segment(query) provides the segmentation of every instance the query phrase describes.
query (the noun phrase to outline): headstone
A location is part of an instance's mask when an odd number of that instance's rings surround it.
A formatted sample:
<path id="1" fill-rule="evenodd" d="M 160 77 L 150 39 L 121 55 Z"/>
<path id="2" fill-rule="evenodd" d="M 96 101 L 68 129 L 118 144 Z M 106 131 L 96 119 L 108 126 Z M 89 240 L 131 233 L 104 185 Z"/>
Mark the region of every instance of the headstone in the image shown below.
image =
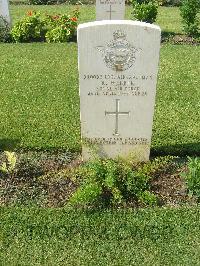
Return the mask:
<path id="1" fill-rule="evenodd" d="M 10 24 L 10 19 L 9 8 L 8 1 L 6 0 L 0 0 L 0 16 L 2 16 L 6 19 L 9 24 Z"/>
<path id="2" fill-rule="evenodd" d="M 102 20 L 123 20 L 125 15 L 125 0 L 96 0 L 96 19 L 97 21 Z"/>
<path id="3" fill-rule="evenodd" d="M 80 85 L 81 132 L 82 136 L 82 148 L 83 160 L 88 160 L 97 154 L 101 157 L 107 158 L 124 157 L 131 156 L 137 161 L 146 161 L 149 159 L 155 98 L 160 46 L 160 27 L 142 22 L 130 21 L 100 21 L 98 22 L 92 22 L 79 25 L 78 30 L 79 79 Z"/>

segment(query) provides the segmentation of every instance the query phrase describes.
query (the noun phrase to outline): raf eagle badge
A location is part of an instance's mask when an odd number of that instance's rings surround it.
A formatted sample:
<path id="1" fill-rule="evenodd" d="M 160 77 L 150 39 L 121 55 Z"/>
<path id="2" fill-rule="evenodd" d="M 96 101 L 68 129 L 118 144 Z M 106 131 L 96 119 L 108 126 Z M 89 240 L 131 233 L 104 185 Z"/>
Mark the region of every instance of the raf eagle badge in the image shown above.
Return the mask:
<path id="1" fill-rule="evenodd" d="M 113 38 L 115 39 L 108 43 L 106 47 L 102 46 L 97 46 L 96 49 L 102 53 L 106 66 L 111 69 L 117 71 L 123 71 L 128 69 L 133 66 L 134 63 L 136 59 L 136 53 L 139 49 L 136 48 L 129 43 L 126 39 L 126 35 L 123 31 L 119 30 L 118 30 L 113 33 Z"/>

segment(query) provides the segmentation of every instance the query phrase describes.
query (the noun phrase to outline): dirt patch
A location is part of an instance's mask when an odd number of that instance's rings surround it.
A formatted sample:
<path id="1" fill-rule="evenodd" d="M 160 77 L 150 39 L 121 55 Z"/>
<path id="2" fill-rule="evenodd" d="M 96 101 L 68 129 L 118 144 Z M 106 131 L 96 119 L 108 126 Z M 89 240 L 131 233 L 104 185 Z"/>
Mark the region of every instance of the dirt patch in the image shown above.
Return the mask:
<path id="1" fill-rule="evenodd" d="M 152 188 L 152 190 L 157 196 L 159 200 L 159 205 L 164 206 L 172 206 L 174 207 L 185 204 L 189 204 L 191 205 L 196 204 L 196 199 L 193 197 L 188 196 L 186 185 L 184 180 L 182 176 L 180 175 L 181 171 L 179 170 L 175 173 L 170 175 L 170 174 L 163 175 L 158 178 L 152 180 L 151 184 Z"/>
<path id="2" fill-rule="evenodd" d="M 161 40 L 162 43 L 169 43 L 183 45 L 185 44 L 190 45 L 196 46 L 200 45 L 200 38 L 196 38 L 181 34 L 163 34 Z"/>
<path id="3" fill-rule="evenodd" d="M 0 206 L 6 205 L 19 204 L 25 205 L 34 204 L 44 207 L 59 207 L 64 205 L 72 193 L 76 190 L 77 186 L 75 183 L 68 178 L 68 170 L 73 167 L 77 166 L 80 162 L 77 158 L 77 154 L 72 154 L 68 152 L 18 152 L 16 155 L 16 164 L 14 170 L 8 174 L 0 174 Z M 5 153 L 0 153 L 0 167 L 6 160 Z"/>
<path id="4" fill-rule="evenodd" d="M 195 38 L 183 35 L 175 35 L 171 40 L 172 43 L 177 44 L 187 44 L 196 46 L 200 45 L 200 40 L 196 39 Z"/>
<path id="5" fill-rule="evenodd" d="M 42 207 L 61 207 L 65 206 L 71 196 L 79 186 L 79 180 L 75 179 L 71 172 L 81 164 L 80 156 L 70 154 L 61 152 L 56 154 L 54 153 L 43 152 L 39 153 L 29 152 L 27 153 L 19 153 L 16 155 L 17 161 L 15 169 L 11 174 L 0 176 L 0 206 L 6 206 L 15 204 L 24 205 L 28 205 L 33 204 Z M 151 191 L 157 196 L 159 206 L 172 206 L 174 207 L 186 204 L 192 205 L 197 203 L 197 200 L 193 197 L 189 197 L 187 193 L 186 185 L 181 173 L 186 171 L 185 160 L 179 160 L 170 164 L 165 168 L 154 173 L 150 182 Z M 140 207 L 136 201 L 131 198 L 126 206 L 133 207 Z M 0 153 L 0 166 L 5 159 L 4 155 Z"/>

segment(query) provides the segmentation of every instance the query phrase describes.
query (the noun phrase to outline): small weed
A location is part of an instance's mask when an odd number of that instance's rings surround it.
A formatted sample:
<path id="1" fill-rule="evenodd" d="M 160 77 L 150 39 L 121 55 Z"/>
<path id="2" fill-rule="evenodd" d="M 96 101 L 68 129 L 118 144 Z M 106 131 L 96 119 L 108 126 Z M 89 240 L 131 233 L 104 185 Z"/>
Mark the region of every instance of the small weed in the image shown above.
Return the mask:
<path id="1" fill-rule="evenodd" d="M 0 173 L 2 173 L 4 175 L 12 175 L 15 169 L 17 159 L 15 153 L 13 152 L 6 151 L 4 152 L 5 160 L 0 167 Z"/>
<path id="2" fill-rule="evenodd" d="M 149 191 L 145 190 L 147 191 L 142 192 L 139 196 L 139 198 L 138 196 L 139 202 L 140 202 L 145 205 L 152 206 L 150 207 L 157 205 L 157 198 L 154 194 Z"/>
<path id="3" fill-rule="evenodd" d="M 84 206 L 93 204 L 105 206 L 123 204 L 131 200 L 144 205 L 155 205 L 157 201 L 156 197 L 150 190 L 150 184 L 149 182 L 155 174 L 168 164 L 174 158 L 169 156 L 155 159 L 151 162 L 136 164 L 120 159 L 115 160 L 107 159 L 108 160 L 97 159 L 80 166 L 75 173 L 77 180 L 80 180 L 80 186 L 72 196 L 69 201 L 72 205 L 82 205 Z"/>
<path id="4" fill-rule="evenodd" d="M 188 171 L 183 174 L 182 174 L 185 179 L 190 196 L 191 195 L 197 196 L 198 199 L 200 199 L 200 157 L 192 158 L 188 157 L 188 161 L 189 160 L 187 165 L 188 169 Z"/>

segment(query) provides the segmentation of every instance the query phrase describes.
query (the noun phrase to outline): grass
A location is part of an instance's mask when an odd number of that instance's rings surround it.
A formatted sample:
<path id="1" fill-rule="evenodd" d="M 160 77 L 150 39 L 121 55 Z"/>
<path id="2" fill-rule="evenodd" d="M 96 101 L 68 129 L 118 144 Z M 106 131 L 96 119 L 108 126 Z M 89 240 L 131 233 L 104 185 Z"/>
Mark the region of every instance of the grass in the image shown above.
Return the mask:
<path id="1" fill-rule="evenodd" d="M 1 114 L 0 128 L 1 135 L 0 139 L 4 142 L 16 145 L 20 144 L 21 147 L 50 149 L 51 148 L 67 148 L 75 150 L 80 146 L 79 113 L 78 80 L 77 67 L 77 53 L 75 44 L 61 44 L 51 45 L 38 43 L 36 44 L 11 44 L 1 45 L 2 52 L 0 56 L 1 64 L 1 80 L 2 100 L 0 104 L 1 108 L 0 114 Z M 13 55 L 8 58 L 8 54 Z"/>
<path id="2" fill-rule="evenodd" d="M 11 207 L 0 208 L 0 265 L 138 265 L 199 265 L 200 257 L 200 226 L 199 219 L 200 211 L 199 207 L 169 209 L 111 210 L 89 211 L 61 209 L 48 209 Z M 77 47 L 75 43 L 61 44 L 30 43 L 32 44 L 0 44 L 0 88 L 1 92 L 0 109 L 0 149 L 16 148 L 35 149 L 67 149 L 72 151 L 80 150 L 80 131 L 78 85 L 77 54 Z M 153 132 L 152 151 L 156 154 L 200 154 L 200 136 L 199 89 L 200 77 L 198 71 L 200 63 L 198 59 L 200 48 L 186 45 L 181 46 L 166 44 L 161 47 L 160 67 Z M 161 27 L 163 31 L 181 33 L 180 17 L 178 8 L 160 8 L 157 22 Z M 70 6 L 33 6 L 42 13 L 68 13 Z M 14 23 L 25 13 L 34 7 L 31 6 L 17 6 L 11 5 L 11 14 Z M 81 7 L 80 22 L 94 20 L 94 7 Z M 131 9 L 127 7 L 126 14 L 127 19 L 131 17 Z"/>
<path id="3" fill-rule="evenodd" d="M 14 147 L 30 149 L 57 149 L 80 150 L 80 132 L 79 109 L 78 82 L 77 59 L 77 47 L 75 43 L 65 44 L 55 44 L 34 43 L 30 44 L 1 44 L 0 67 L 1 78 L 0 83 L 1 92 L 0 111 L 1 120 L 0 123 L 0 148 L 7 148 L 9 144 Z M 199 124 L 200 119 L 199 108 L 199 94 L 198 85 L 200 81 L 200 76 L 198 75 L 199 63 L 198 56 L 200 47 L 165 45 L 161 49 L 160 67 L 155 115 L 153 131 L 152 151 L 158 153 L 194 154 L 200 151 L 199 141 L 200 137 Z"/>
<path id="4" fill-rule="evenodd" d="M 0 86 L 1 90 L 0 113 L 0 150 L 17 148 L 30 149 L 66 149 L 72 151 L 80 151 L 80 132 L 79 109 L 78 82 L 77 57 L 77 47 L 76 43 L 60 44 L 33 43 L 29 44 L 0 44 L 1 53 L 0 58 Z M 156 106 L 153 131 L 152 150 L 153 154 L 163 154 L 194 155 L 200 153 L 200 135 L 199 128 L 200 124 L 199 103 L 199 93 L 198 86 L 200 79 L 198 74 L 199 64 L 198 56 L 200 48 L 185 45 L 179 46 L 167 44 L 162 46 L 161 55 Z M 181 33 L 179 8 L 172 8 L 160 7 L 157 23 L 161 25 L 162 31 Z M 46 6 L 11 5 L 11 15 L 14 23 L 30 9 L 38 10 L 42 13 L 71 13 L 75 6 L 62 5 Z M 83 6 L 80 10 L 80 23 L 95 19 L 94 6 Z M 126 18 L 131 18 L 131 7 L 126 7 Z"/>
<path id="5" fill-rule="evenodd" d="M 199 221 L 200 209 L 196 208 L 168 209 L 123 210 L 113 210 L 90 212 L 76 211 L 60 209 L 39 209 L 31 208 L 27 209 L 15 208 L 1 208 L 1 247 L 0 264 L 5 265 L 110 265 L 199 265 L 200 257 L 200 225 Z"/>
<path id="6" fill-rule="evenodd" d="M 41 12 L 43 14 L 47 13 L 48 14 L 55 14 L 72 13 L 75 8 L 77 8 L 76 6 L 66 5 L 39 6 L 24 5 L 14 6 L 16 5 L 11 5 L 11 14 L 13 22 L 14 23 L 26 14 L 28 10 L 33 10 Z M 180 12 L 178 7 L 159 7 L 158 17 L 156 23 L 157 24 L 161 27 L 162 31 L 171 32 L 181 33 L 182 32 L 181 25 L 181 21 Z M 92 21 L 96 20 L 95 19 L 95 7 L 93 6 L 81 6 L 80 9 L 80 15 L 79 22 L 82 23 Z M 128 19 L 132 19 L 132 9 L 130 6 L 126 6 L 126 11 L 125 18 Z"/>
<path id="7" fill-rule="evenodd" d="M 157 89 L 157 98 L 155 112 L 155 116 L 153 128 L 153 149 L 157 150 L 159 154 L 164 153 L 172 153 L 178 155 L 200 153 L 200 147 L 199 138 L 200 140 L 199 129 L 200 126 L 199 101 L 196 99 L 200 97 L 199 86 L 200 79 L 199 78 L 198 71 L 200 64 L 197 56 L 200 50 L 200 47 L 194 47 L 183 45 L 184 46 L 166 45 L 161 48 L 159 77 Z"/>

